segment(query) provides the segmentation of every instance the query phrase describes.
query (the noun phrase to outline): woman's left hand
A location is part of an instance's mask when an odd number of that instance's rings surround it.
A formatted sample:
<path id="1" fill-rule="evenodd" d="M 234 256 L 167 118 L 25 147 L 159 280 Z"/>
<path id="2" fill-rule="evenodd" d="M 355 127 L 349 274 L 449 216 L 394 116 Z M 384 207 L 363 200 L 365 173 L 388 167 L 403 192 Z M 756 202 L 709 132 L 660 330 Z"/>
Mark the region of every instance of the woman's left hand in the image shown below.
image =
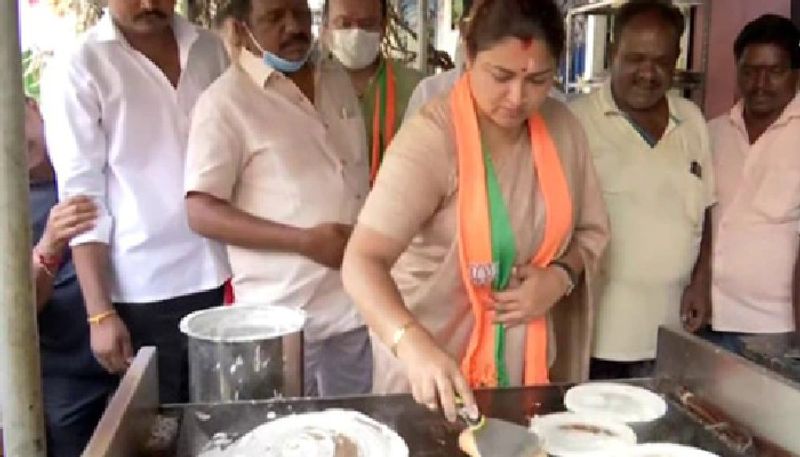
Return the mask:
<path id="1" fill-rule="evenodd" d="M 569 287 L 569 278 L 566 272 L 557 267 L 540 268 L 530 265 L 521 265 L 516 267 L 508 287 L 505 291 L 493 293 L 495 301 L 493 305 L 495 313 L 494 323 L 503 323 L 507 328 L 528 323 L 535 319 L 542 317 L 564 296 Z"/>

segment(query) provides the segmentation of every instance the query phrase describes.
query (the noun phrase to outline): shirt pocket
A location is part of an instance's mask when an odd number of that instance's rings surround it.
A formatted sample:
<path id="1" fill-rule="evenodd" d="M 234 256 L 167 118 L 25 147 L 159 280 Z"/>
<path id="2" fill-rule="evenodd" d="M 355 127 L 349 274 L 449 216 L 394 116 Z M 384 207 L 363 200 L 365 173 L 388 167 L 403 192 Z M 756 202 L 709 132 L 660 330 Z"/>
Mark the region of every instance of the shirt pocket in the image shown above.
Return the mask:
<path id="1" fill-rule="evenodd" d="M 689 222 L 698 232 L 702 231 L 702 227 L 706 206 L 706 192 L 703 180 L 688 171 L 679 173 L 677 185 L 680 186 L 676 191 L 684 193 L 684 202 L 687 218 Z"/>
<path id="2" fill-rule="evenodd" d="M 301 192 L 301 175 L 297 169 L 298 164 L 288 153 L 272 146 L 262 147 L 253 152 L 246 164 L 237 186 L 236 199 L 244 209 L 258 216 L 277 222 L 291 224 L 300 210 L 303 199 Z"/>
<path id="3" fill-rule="evenodd" d="M 762 214 L 770 222 L 784 223 L 795 221 L 800 217 L 800 171 L 791 169 L 776 169 L 765 173 L 753 198 L 753 205 L 756 211 Z"/>

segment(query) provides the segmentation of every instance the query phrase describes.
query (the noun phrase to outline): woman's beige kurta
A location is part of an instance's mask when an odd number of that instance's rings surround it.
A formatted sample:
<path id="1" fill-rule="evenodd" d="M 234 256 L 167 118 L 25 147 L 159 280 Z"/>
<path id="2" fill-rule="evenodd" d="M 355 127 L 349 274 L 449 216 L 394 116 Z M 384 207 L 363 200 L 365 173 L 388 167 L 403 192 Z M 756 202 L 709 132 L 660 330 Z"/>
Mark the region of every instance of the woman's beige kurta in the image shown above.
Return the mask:
<path id="1" fill-rule="evenodd" d="M 443 348 L 457 360 L 461 360 L 466 350 L 474 321 L 467 295 L 460 276 L 457 233 L 457 159 L 449 98 L 443 97 L 433 101 L 403 125 L 388 150 L 375 185 L 359 218 L 359 223 L 407 245 L 392 272 L 406 305 Z M 551 369 L 551 381 L 579 381 L 587 378 L 594 303 L 593 276 L 609 237 L 607 215 L 590 157 L 584 132 L 578 122 L 561 102 L 548 99 L 540 109 L 559 152 L 573 199 L 574 230 L 570 241 L 579 244 L 586 266 L 586 280 L 566 299 L 557 304 L 550 314 L 555 341 L 549 346 L 556 359 Z M 542 239 L 545 221 L 544 206 L 531 159 L 529 135 L 521 135 L 519 143 L 511 150 L 496 154 L 495 168 L 509 211 L 517 243 L 518 263 L 527 263 L 534 256 Z M 403 366 L 377 337 L 373 339 L 375 393 L 409 392 L 410 388 Z M 517 327 L 509 330 L 506 356 L 512 385 L 522 385 L 523 375 L 524 327 Z M 561 249 L 562 254 L 567 249 L 568 241 Z"/>

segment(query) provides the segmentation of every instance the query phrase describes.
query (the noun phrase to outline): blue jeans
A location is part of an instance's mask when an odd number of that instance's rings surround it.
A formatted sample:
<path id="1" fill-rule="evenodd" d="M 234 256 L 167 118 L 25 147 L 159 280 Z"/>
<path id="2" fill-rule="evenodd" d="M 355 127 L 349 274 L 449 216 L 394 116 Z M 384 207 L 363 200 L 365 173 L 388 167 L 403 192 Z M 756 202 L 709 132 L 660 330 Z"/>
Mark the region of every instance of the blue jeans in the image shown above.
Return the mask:
<path id="1" fill-rule="evenodd" d="M 716 345 L 737 355 L 743 355 L 744 349 L 744 344 L 741 338 L 750 335 L 746 333 L 717 331 L 711 329 L 711 327 L 707 327 L 696 334 L 698 336 Z"/>

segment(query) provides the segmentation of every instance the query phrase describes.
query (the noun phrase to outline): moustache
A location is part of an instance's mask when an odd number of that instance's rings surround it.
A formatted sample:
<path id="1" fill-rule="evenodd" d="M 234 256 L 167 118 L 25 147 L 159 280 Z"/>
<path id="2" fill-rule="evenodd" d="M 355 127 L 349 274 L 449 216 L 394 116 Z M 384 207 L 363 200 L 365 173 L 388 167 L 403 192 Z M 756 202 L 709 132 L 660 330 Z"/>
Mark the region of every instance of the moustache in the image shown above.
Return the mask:
<path id="1" fill-rule="evenodd" d="M 159 19 L 164 20 L 168 19 L 167 14 L 159 10 L 148 10 L 140 13 L 135 16 L 133 20 L 140 21 L 138 20 Z"/>
<path id="2" fill-rule="evenodd" d="M 303 33 L 298 33 L 291 36 L 281 43 L 280 46 L 281 49 L 297 44 L 306 45 L 310 43 L 310 38 L 307 34 Z"/>
<path id="3" fill-rule="evenodd" d="M 632 87 L 633 87 L 642 91 L 646 91 L 651 92 L 661 90 L 663 85 L 660 83 L 652 81 L 643 81 L 639 80 L 633 82 Z"/>
<path id="4" fill-rule="evenodd" d="M 760 89 L 762 90 L 756 90 L 748 92 L 747 95 L 751 96 L 752 97 L 760 97 L 758 98 L 767 97 L 772 97 L 777 96 L 775 92 L 770 90 L 766 90 Z"/>

